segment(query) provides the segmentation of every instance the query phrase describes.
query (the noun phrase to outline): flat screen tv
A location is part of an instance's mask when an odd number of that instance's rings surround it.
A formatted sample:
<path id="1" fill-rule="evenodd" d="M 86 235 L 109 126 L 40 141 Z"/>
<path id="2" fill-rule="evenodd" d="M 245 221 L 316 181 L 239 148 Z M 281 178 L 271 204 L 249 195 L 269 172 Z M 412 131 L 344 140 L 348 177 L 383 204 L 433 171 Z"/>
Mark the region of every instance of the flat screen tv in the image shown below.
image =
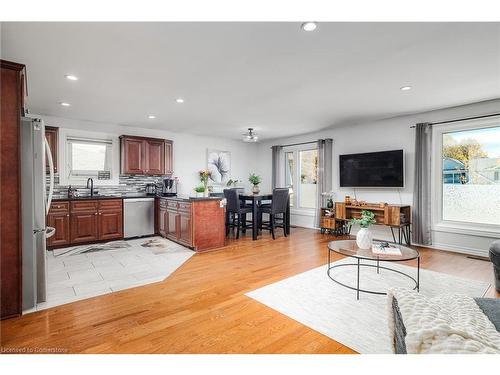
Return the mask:
<path id="1" fill-rule="evenodd" d="M 400 188 L 404 187 L 404 165 L 403 150 L 391 150 L 393 151 L 374 152 L 368 153 L 341 155 L 339 156 L 340 184 L 341 187 L 381 187 Z"/>

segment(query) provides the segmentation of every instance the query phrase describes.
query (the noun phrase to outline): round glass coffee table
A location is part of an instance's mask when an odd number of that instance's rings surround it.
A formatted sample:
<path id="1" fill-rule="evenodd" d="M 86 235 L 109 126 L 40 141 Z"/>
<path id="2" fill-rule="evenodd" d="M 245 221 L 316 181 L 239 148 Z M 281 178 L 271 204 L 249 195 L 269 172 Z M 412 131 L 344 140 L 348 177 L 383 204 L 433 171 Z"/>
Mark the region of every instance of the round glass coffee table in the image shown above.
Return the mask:
<path id="1" fill-rule="evenodd" d="M 374 254 L 371 249 L 360 249 L 357 245 L 355 240 L 343 240 L 341 241 L 332 241 L 328 243 L 328 267 L 327 274 L 330 279 L 342 286 L 356 291 L 358 301 L 360 292 L 381 295 L 387 295 L 387 292 L 369 290 L 360 288 L 360 271 L 361 267 L 375 267 L 378 273 L 382 269 L 400 274 L 412 280 L 415 284 L 414 290 L 419 291 L 420 283 L 419 279 L 420 269 L 420 256 L 418 251 L 414 249 L 400 245 L 390 243 L 390 247 L 398 247 L 402 255 Z M 355 286 L 345 284 L 335 279 L 331 274 L 331 270 L 340 267 L 356 267 L 357 271 L 356 277 L 357 281 Z M 380 262 L 402 262 L 416 260 L 417 262 L 416 278 L 402 271 L 380 265 Z M 331 264 L 331 252 L 355 259 L 357 261 L 352 263 Z M 362 260 L 374 262 L 376 263 L 361 263 Z"/>

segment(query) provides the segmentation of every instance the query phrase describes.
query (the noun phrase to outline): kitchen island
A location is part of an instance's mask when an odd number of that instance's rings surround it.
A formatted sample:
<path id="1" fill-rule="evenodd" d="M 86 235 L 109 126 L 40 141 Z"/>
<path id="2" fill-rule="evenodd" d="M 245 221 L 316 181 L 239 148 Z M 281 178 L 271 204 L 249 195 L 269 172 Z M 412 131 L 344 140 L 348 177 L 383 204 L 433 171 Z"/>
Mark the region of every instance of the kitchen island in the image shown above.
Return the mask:
<path id="1" fill-rule="evenodd" d="M 225 246 L 225 231 L 224 208 L 221 197 L 200 197 L 176 196 L 174 197 L 156 197 L 155 212 L 155 230 L 159 235 L 193 249 L 198 252 L 210 250 Z"/>

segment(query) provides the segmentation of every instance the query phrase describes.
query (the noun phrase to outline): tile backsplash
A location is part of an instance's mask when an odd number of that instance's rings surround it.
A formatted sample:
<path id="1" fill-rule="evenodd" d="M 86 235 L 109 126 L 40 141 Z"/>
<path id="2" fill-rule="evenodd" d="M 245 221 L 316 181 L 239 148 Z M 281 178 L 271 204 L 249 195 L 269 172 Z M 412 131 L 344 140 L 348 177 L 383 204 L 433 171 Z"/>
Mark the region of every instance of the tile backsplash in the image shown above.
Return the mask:
<path id="1" fill-rule="evenodd" d="M 146 183 L 158 183 L 162 181 L 163 176 L 130 175 L 119 175 L 119 185 L 95 186 L 95 190 L 101 195 L 105 195 L 143 193 L 145 192 Z M 59 184 L 59 174 L 55 172 L 54 181 L 54 189 L 53 196 L 55 199 L 60 198 L 67 198 L 67 190 L 69 186 Z M 85 195 L 88 191 L 85 185 L 71 185 Z M 47 174 L 46 179 L 46 186 L 48 191 L 49 183 L 49 177 Z"/>

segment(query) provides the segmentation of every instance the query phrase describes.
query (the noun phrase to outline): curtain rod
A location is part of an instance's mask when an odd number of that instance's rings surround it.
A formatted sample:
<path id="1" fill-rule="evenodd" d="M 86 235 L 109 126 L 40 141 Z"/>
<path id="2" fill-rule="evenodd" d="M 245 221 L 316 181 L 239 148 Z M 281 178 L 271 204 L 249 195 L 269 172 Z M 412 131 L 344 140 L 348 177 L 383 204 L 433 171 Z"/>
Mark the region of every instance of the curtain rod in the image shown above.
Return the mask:
<path id="1" fill-rule="evenodd" d="M 304 142 L 291 144 L 280 145 L 278 146 L 284 147 L 295 146 L 307 144 L 317 143 L 318 142 L 317 140 L 315 141 Z M 275 146 L 271 146 L 271 148 L 273 147 Z"/>
<path id="2" fill-rule="evenodd" d="M 500 113 L 493 113 L 495 114 L 491 114 L 478 116 L 463 118 L 462 118 L 451 120 L 442 121 L 438 122 L 430 123 L 432 125 L 444 124 L 449 123 L 458 122 L 462 121 L 478 119 L 491 117 L 500 116 Z M 409 127 L 411 128 L 415 128 L 416 126 L 414 125 L 412 126 Z"/>
<path id="3" fill-rule="evenodd" d="M 275 145 L 277 146 L 286 147 L 302 145 L 309 144 L 317 143 L 320 140 L 317 140 L 313 141 L 303 142 L 290 144 L 280 145 Z M 325 140 L 333 140 L 330 138 L 325 138 Z M 275 146 L 271 146 L 271 148 L 273 147 Z"/>

